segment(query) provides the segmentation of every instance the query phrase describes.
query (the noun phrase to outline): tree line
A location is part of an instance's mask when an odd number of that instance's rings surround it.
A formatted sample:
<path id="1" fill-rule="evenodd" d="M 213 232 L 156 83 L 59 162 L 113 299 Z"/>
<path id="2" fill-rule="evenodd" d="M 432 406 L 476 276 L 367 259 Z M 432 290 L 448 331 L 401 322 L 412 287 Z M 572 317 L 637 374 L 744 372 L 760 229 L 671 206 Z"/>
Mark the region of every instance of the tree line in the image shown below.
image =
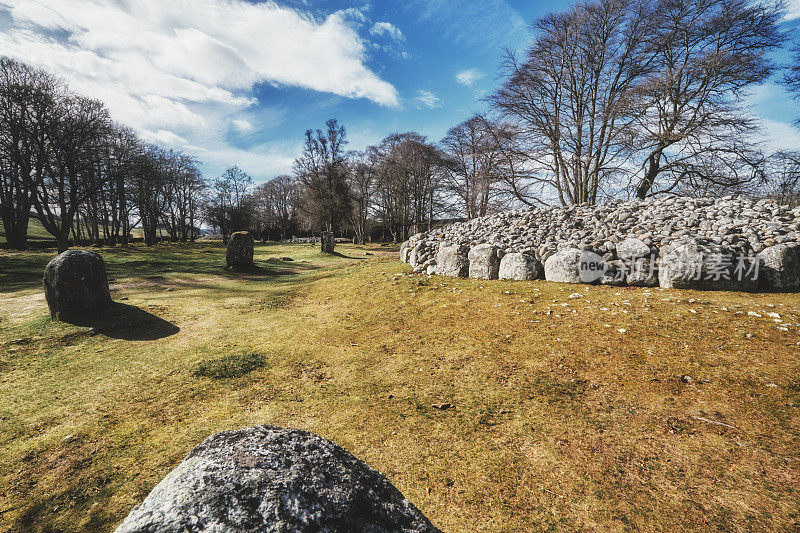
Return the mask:
<path id="1" fill-rule="evenodd" d="M 0 58 L 0 214 L 10 248 L 25 248 L 29 221 L 33 214 L 64 250 L 71 241 L 127 244 L 136 228 L 147 245 L 165 238 L 191 242 L 203 228 L 213 228 L 226 241 L 231 232 L 248 229 L 263 239 L 283 239 L 327 230 L 365 242 L 371 237 L 401 241 L 446 219 L 469 219 L 512 207 L 555 204 L 568 205 L 669 194 L 720 195 L 738 193 L 772 197 L 795 206 L 800 199 L 800 152 L 766 153 L 756 139 L 758 124 L 744 103 L 749 91 L 784 71 L 779 79 L 793 95 L 800 95 L 800 51 L 788 67 L 774 64 L 774 52 L 786 44 L 789 35 L 781 29 L 782 5 L 739 0 L 583 0 L 564 12 L 550 14 L 534 23 L 532 41 L 522 53 L 507 51 L 500 88 L 486 99 L 488 110 L 453 127 L 437 143 L 416 132 L 395 133 L 360 151 L 348 151 L 346 129 L 333 118 L 320 129 L 306 131 L 303 153 L 295 160 L 292 172 L 256 186 L 249 175 L 234 165 L 217 179 L 204 179 L 193 157 L 146 143 L 131 130 L 112 121 L 103 103 L 76 94 L 54 76 L 10 58 Z"/>

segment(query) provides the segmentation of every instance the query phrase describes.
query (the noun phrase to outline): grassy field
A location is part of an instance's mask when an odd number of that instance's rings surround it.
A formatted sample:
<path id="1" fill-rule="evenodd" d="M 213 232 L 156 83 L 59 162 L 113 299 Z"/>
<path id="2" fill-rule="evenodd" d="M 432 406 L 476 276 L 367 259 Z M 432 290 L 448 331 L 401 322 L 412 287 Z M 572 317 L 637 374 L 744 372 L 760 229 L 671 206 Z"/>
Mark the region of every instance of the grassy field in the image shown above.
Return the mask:
<path id="1" fill-rule="evenodd" d="M 55 243 L 55 238 L 45 229 L 40 221 L 36 218 L 31 218 L 29 221 L 28 232 L 28 241 L 30 245 L 39 244 L 46 245 L 46 243 Z M 4 225 L 0 221 L 0 244 L 6 243 L 7 241 Z M 135 238 L 143 238 L 143 231 L 139 228 L 135 228 L 131 230 L 131 235 Z M 161 235 L 168 236 L 169 232 L 162 232 Z"/>
<path id="2" fill-rule="evenodd" d="M 600 530 L 788 530 L 800 528 L 800 302 L 797 294 L 746 294 L 572 286 L 540 282 L 501 282 L 413 276 L 387 248 L 341 246 L 341 256 L 322 256 L 313 245 L 258 245 L 255 253 L 260 271 L 239 275 L 224 271 L 224 249 L 216 243 L 101 250 L 107 262 L 114 299 L 119 303 L 97 323 L 80 326 L 50 322 L 40 285 L 41 273 L 53 252 L 0 253 L 0 531 L 109 531 L 200 441 L 216 431 L 264 423 L 307 429 L 335 441 L 383 473 L 437 525 L 445 531 Z"/>
<path id="3" fill-rule="evenodd" d="M 39 220 L 35 218 L 31 218 L 29 222 L 28 231 L 28 239 L 30 243 L 33 243 L 45 241 L 55 241 L 54 237 L 48 232 L 44 228 Z M 0 243 L 4 243 L 7 242 L 5 228 L 1 221 L 0 223 Z"/>

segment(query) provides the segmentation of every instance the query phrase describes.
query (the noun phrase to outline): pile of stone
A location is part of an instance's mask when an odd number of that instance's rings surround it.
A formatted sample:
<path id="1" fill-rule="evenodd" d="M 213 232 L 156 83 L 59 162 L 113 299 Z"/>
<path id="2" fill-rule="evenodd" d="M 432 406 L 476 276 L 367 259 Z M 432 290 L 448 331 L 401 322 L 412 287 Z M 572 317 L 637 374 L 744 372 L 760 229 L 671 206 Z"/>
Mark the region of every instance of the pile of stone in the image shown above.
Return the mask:
<path id="1" fill-rule="evenodd" d="M 334 443 L 305 431 L 267 426 L 220 432 L 210 437 L 198 446 L 171 472 L 156 487 L 127 517 L 117 529 L 117 533 L 224 531 L 238 532 L 253 531 L 298 532 L 342 531 L 389 532 L 438 532 L 431 522 L 382 475 Z"/>
<path id="2" fill-rule="evenodd" d="M 574 283 L 600 283 L 618 286 L 658 286 L 669 288 L 744 290 L 797 290 L 800 286 L 800 207 L 792 209 L 769 200 L 754 200 L 742 197 L 708 198 L 672 197 L 639 201 L 617 201 L 593 206 L 585 204 L 568 208 L 548 207 L 511 211 L 450 225 L 412 236 L 401 248 L 401 259 L 412 265 L 414 272 L 487 279 L 538 279 Z"/>

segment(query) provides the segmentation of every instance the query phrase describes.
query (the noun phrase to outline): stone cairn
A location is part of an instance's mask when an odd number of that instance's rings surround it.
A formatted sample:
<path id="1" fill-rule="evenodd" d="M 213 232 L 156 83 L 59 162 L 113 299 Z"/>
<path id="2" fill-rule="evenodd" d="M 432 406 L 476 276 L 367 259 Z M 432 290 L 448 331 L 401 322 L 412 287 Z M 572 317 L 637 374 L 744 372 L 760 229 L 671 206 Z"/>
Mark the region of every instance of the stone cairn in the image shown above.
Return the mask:
<path id="1" fill-rule="evenodd" d="M 69 320 L 96 314 L 112 303 L 105 265 L 101 256 L 95 252 L 83 250 L 67 250 L 51 260 L 46 267 L 43 278 L 46 299 L 51 316 L 54 320 Z"/>
<path id="2" fill-rule="evenodd" d="M 263 426 L 220 432 L 210 437 L 198 446 L 152 490 L 140 505 L 136 506 L 117 529 L 117 533 L 151 532 L 174 533 L 192 531 L 279 531 L 283 532 L 352 531 L 387 532 L 438 532 L 431 522 L 383 476 L 334 443 L 305 431 Z"/>
<path id="3" fill-rule="evenodd" d="M 254 267 L 253 257 L 254 255 L 254 241 L 252 233 L 245 231 L 236 232 L 231 235 L 226 254 L 226 259 L 227 267 L 234 270 L 245 270 Z"/>
<path id="4" fill-rule="evenodd" d="M 322 232 L 321 243 L 321 253 L 334 253 L 335 243 L 333 232 L 326 231 Z"/>
<path id="5" fill-rule="evenodd" d="M 800 207 L 792 209 L 769 200 L 752 200 L 744 197 L 706 198 L 673 197 L 640 201 L 618 201 L 592 206 L 585 204 L 568 208 L 534 208 L 501 213 L 447 226 L 413 236 L 401 246 L 401 259 L 413 267 L 414 272 L 486 279 L 545 280 L 570 283 L 599 283 L 617 286 L 635 286 L 696 289 L 797 291 L 800 287 Z"/>

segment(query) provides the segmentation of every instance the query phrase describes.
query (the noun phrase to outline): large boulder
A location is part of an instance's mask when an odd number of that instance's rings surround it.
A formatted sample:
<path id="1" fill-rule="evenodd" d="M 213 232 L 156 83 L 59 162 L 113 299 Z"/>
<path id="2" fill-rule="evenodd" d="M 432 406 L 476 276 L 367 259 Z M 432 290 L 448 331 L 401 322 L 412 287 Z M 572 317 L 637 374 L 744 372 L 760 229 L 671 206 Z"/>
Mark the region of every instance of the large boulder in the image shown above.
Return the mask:
<path id="1" fill-rule="evenodd" d="M 498 255 L 498 248 L 490 244 L 486 243 L 474 246 L 468 251 L 469 271 L 469 277 L 481 279 L 497 279 L 499 273 L 500 259 Z"/>
<path id="2" fill-rule="evenodd" d="M 766 248 L 758 254 L 761 271 L 759 275 L 761 284 L 765 289 L 774 290 L 787 290 L 800 288 L 800 247 L 790 246 L 786 244 L 779 244 Z"/>
<path id="3" fill-rule="evenodd" d="M 254 250 L 254 240 L 252 234 L 247 231 L 240 231 L 232 234 L 229 241 L 226 254 L 226 259 L 227 267 L 233 269 L 245 269 L 252 268 L 254 264 L 253 260 Z"/>
<path id="4" fill-rule="evenodd" d="M 52 319 L 66 320 L 93 315 L 107 307 L 111 302 L 110 293 L 104 261 L 98 253 L 84 250 L 69 250 L 60 254 L 49 262 L 44 272 L 43 280 L 46 298 Z"/>
<path id="5" fill-rule="evenodd" d="M 336 444 L 306 431 L 263 426 L 220 432 L 210 437 L 198 446 L 152 490 L 140 505 L 136 506 L 117 529 L 117 533 L 224 531 L 238 532 L 253 531 L 287 532 L 348 531 L 383 532 L 395 531 L 414 532 L 437 532 L 430 521 L 383 476 Z"/>
<path id="6" fill-rule="evenodd" d="M 643 256 L 636 259 L 632 259 L 626 262 L 626 276 L 625 278 L 627 285 L 637 287 L 654 287 L 658 286 L 657 262 L 649 258 Z"/>
<path id="7" fill-rule="evenodd" d="M 606 272 L 607 266 L 602 257 L 592 251 L 573 248 L 568 248 L 551 255 L 546 261 L 544 267 L 546 280 L 567 283 L 590 283 L 601 280 Z"/>
<path id="8" fill-rule="evenodd" d="M 460 277 L 467 277 L 469 274 L 469 266 L 468 251 L 465 247 L 455 245 L 451 246 L 441 246 L 436 256 L 436 274 L 447 276 Z"/>
<path id="9" fill-rule="evenodd" d="M 658 266 L 659 287 L 668 288 L 707 290 L 749 290 L 755 287 L 756 283 L 754 276 L 758 266 L 752 262 L 758 259 L 741 257 L 732 250 L 717 246 L 713 246 L 696 239 L 689 238 L 661 248 Z"/>
<path id="10" fill-rule="evenodd" d="M 335 243 L 333 232 L 327 231 L 323 231 L 321 237 L 321 253 L 334 253 Z"/>
<path id="11" fill-rule="evenodd" d="M 540 279 L 543 275 L 543 265 L 532 255 L 514 252 L 505 254 L 501 260 L 498 273 L 499 279 L 506 280 L 531 280 Z"/>

